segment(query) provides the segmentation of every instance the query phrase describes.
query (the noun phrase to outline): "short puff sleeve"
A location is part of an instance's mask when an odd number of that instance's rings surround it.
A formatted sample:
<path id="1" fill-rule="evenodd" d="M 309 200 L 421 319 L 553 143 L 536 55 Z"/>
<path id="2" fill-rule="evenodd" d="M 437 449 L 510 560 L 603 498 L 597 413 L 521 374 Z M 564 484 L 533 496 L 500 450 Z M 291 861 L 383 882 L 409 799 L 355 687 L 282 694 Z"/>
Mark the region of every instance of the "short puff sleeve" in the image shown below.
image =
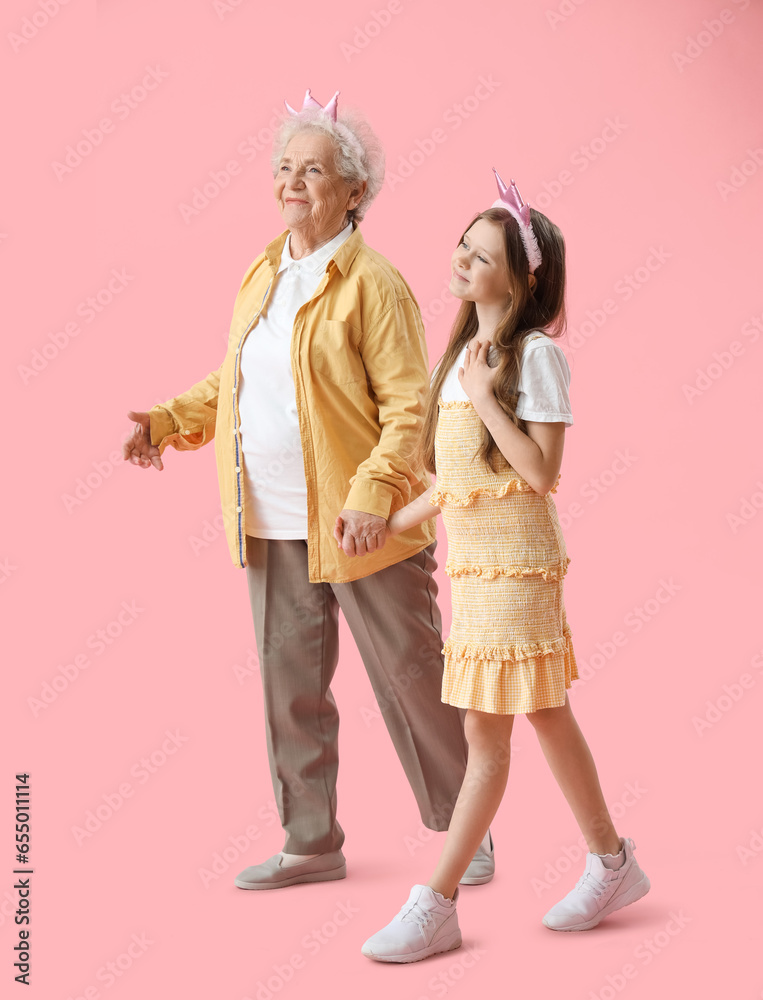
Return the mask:
<path id="1" fill-rule="evenodd" d="M 569 365 L 563 351 L 547 337 L 539 337 L 525 343 L 521 361 L 516 412 L 519 417 L 528 421 L 573 423 L 568 391 L 571 375 Z"/>

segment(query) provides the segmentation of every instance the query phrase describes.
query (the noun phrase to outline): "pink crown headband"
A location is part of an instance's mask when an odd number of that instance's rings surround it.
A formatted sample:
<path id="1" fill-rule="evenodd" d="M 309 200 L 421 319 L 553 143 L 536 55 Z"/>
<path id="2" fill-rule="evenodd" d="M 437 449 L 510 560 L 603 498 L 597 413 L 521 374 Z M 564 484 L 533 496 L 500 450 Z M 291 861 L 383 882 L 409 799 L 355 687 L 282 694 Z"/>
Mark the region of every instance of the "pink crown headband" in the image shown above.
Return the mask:
<path id="1" fill-rule="evenodd" d="M 357 136 L 347 125 L 337 121 L 337 101 L 340 91 L 337 90 L 327 104 L 323 107 L 312 95 L 309 87 L 305 95 L 302 108 L 298 112 L 285 101 L 286 108 L 291 116 L 298 118 L 306 112 L 317 112 L 325 115 L 334 126 L 334 131 L 342 136 L 353 149 L 360 164 L 364 163 L 366 154 Z"/>
<path id="2" fill-rule="evenodd" d="M 337 90 L 325 107 L 312 97 L 310 88 L 308 88 L 304 99 L 302 108 L 299 112 L 294 109 L 284 100 L 284 104 L 291 115 L 296 117 L 304 111 L 321 111 L 329 117 L 333 122 L 337 122 L 337 99 L 340 92 Z"/>
<path id="3" fill-rule="evenodd" d="M 528 204 L 524 203 L 513 179 L 511 179 L 510 187 L 506 186 L 497 171 L 493 168 L 496 178 L 500 197 L 490 206 L 494 208 L 504 208 L 513 216 L 519 225 L 520 233 L 528 260 L 530 273 L 534 273 L 542 262 L 542 257 L 530 219 L 530 208 Z"/>

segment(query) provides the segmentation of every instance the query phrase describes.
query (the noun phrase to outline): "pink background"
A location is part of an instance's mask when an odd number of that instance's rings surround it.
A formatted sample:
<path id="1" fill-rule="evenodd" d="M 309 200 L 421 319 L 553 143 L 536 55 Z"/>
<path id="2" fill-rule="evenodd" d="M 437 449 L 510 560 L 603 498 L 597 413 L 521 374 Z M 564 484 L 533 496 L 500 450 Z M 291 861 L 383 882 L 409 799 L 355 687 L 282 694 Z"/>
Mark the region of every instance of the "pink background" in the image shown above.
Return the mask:
<path id="1" fill-rule="evenodd" d="M 13 783 L 17 770 L 32 774 L 32 988 L 23 995 L 50 1000 L 179 996 L 196 998 L 496 996 L 498 990 L 524 998 L 763 997 L 763 974 L 751 948 L 760 942 L 763 837 L 757 761 L 763 670 L 760 601 L 763 463 L 751 430 L 759 418 L 761 356 L 760 215 L 763 180 L 759 3 L 558 1 L 480 4 L 415 0 L 319 3 L 104 2 L 12 1 L 3 6 L 4 184 L 0 245 L 4 275 L 6 459 L 0 585 L 5 641 L 0 909 L 3 992 L 13 984 Z M 451 249 L 472 214 L 494 200 L 493 164 L 561 227 L 567 239 L 574 414 L 557 501 L 572 559 L 565 596 L 582 673 L 570 694 L 621 834 L 633 837 L 654 889 L 644 900 L 584 935 L 551 934 L 539 919 L 580 875 L 576 827 L 524 718 L 517 721 L 509 790 L 494 825 L 498 874 L 492 884 L 462 891 L 463 949 L 410 967 L 376 965 L 360 955 L 360 943 L 395 914 L 414 882 L 428 880 L 444 834 L 427 836 L 347 632 L 334 689 L 341 713 L 340 820 L 346 831 L 347 880 L 264 893 L 236 891 L 235 872 L 276 852 L 283 843 L 272 796 L 245 574 L 234 569 L 215 519 L 219 508 L 213 447 L 192 455 L 168 452 L 162 476 L 112 460 L 130 426 L 125 414 L 178 394 L 220 364 L 234 295 L 249 263 L 282 228 L 271 194 L 268 123 L 284 99 L 299 103 L 307 85 L 322 102 L 335 91 L 365 111 L 386 145 L 388 181 L 362 227 L 366 241 L 391 259 L 410 283 L 425 315 L 432 364 L 443 350 L 454 307 L 445 290 Z M 186 222 L 181 207 L 222 170 L 228 183 Z M 107 117 L 99 142 L 65 173 L 54 165 Z M 113 269 L 126 275 L 91 314 L 85 302 L 109 284 Z M 448 579 L 439 570 L 443 615 L 449 617 Z M 104 819 L 76 837 L 96 809 Z M 90 638 L 111 624 L 108 646 Z"/>

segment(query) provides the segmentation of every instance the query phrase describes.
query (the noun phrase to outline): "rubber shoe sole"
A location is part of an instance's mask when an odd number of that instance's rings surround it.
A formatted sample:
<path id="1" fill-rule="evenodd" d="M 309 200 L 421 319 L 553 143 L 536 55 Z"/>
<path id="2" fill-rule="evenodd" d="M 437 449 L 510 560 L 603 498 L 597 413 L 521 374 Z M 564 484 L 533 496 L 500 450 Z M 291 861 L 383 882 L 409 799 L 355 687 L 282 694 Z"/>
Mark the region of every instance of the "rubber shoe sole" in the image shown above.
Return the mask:
<path id="1" fill-rule="evenodd" d="M 494 872 L 487 875 L 478 877 L 463 877 L 458 884 L 462 885 L 475 885 L 486 884 L 494 878 Z"/>
<path id="2" fill-rule="evenodd" d="M 405 954 L 397 956 L 379 956 L 362 952 L 367 957 L 379 962 L 406 964 L 417 962 L 437 954 L 453 951 L 460 947 L 462 943 L 462 936 L 459 930 L 430 947 L 414 954 Z"/>
<path id="3" fill-rule="evenodd" d="M 251 883 L 236 879 L 234 881 L 234 885 L 239 888 L 249 890 L 260 890 L 277 889 L 303 883 L 336 880 L 346 878 L 346 864 L 338 868 L 323 871 L 298 875 L 272 883 Z"/>
<path id="4" fill-rule="evenodd" d="M 593 918 L 587 922 L 567 927 L 554 927 L 546 923 L 543 917 L 543 924 L 550 929 L 559 932 L 582 931 L 590 929 L 596 926 L 606 917 L 617 910 L 631 904 L 644 896 L 649 892 L 651 885 L 648 878 L 645 874 L 642 879 L 636 883 Z"/>

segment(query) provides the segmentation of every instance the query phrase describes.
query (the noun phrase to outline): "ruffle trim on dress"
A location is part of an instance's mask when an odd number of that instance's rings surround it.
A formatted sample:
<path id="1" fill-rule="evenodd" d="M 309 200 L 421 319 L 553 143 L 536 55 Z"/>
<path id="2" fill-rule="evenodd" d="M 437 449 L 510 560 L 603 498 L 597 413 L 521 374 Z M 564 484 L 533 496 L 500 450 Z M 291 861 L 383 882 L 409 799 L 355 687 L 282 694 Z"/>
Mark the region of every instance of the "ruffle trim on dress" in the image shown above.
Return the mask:
<path id="1" fill-rule="evenodd" d="M 434 491 L 430 496 L 428 502 L 434 506 L 440 506 L 444 503 L 454 506 L 463 507 L 469 506 L 478 498 L 486 498 L 495 499 L 504 497 L 514 492 L 535 492 L 525 480 L 518 478 L 506 481 L 497 487 L 493 486 L 480 487 L 465 491 L 442 490 L 436 487 Z M 559 480 L 558 480 L 549 493 L 556 493 Z"/>
<path id="2" fill-rule="evenodd" d="M 493 645 L 471 642 L 453 642 L 450 638 L 445 641 L 442 651 L 446 659 L 512 662 L 546 656 L 559 653 L 567 649 L 571 641 L 571 635 L 569 628 L 565 628 L 563 635 L 554 640 L 522 644 L 503 644 Z"/>
<path id="3" fill-rule="evenodd" d="M 505 663 L 476 664 L 451 658 L 447 659 L 443 679 L 441 700 L 456 707 L 469 708 L 496 714 L 520 714 L 565 705 L 566 691 L 579 676 L 572 643 L 570 642 L 556 655 Z"/>
<path id="4" fill-rule="evenodd" d="M 473 576 L 478 576 L 484 579 L 494 579 L 500 576 L 522 577 L 535 576 L 542 576 L 546 582 L 562 580 L 566 573 L 570 560 L 567 556 L 562 563 L 556 565 L 541 567 L 520 566 L 516 565 L 496 566 L 486 566 L 475 564 L 460 564 L 447 562 L 445 568 L 446 574 L 451 577 L 466 575 Z"/>
<path id="5" fill-rule="evenodd" d="M 446 401 L 440 397 L 439 402 L 439 406 L 444 409 L 464 409 L 473 408 L 473 403 L 469 400 L 456 400 Z"/>

